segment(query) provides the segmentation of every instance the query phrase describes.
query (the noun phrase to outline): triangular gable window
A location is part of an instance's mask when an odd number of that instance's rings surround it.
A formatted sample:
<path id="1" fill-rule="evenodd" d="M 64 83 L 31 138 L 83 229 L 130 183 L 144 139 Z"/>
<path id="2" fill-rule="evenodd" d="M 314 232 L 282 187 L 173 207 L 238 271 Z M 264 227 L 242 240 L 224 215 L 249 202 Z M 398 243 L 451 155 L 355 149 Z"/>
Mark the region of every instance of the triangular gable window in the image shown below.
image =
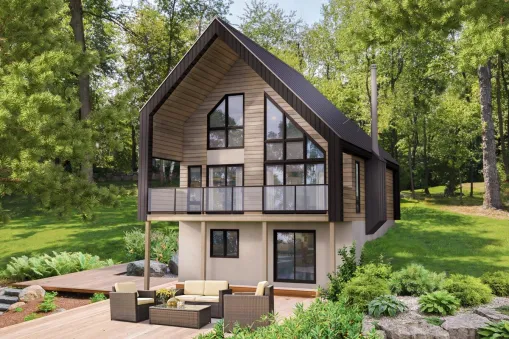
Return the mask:
<path id="1" fill-rule="evenodd" d="M 244 144 L 244 98 L 243 94 L 237 94 L 233 95 L 226 95 L 211 111 L 208 115 L 208 149 L 239 148 L 243 148 Z"/>

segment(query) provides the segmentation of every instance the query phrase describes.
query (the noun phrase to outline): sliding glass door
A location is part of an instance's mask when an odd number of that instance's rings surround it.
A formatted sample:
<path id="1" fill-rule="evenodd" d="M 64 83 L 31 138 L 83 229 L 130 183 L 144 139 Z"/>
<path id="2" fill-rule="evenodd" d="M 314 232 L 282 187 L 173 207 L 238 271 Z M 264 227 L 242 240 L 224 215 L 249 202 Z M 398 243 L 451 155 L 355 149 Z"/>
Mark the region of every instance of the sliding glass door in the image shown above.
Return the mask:
<path id="1" fill-rule="evenodd" d="M 303 231 L 281 230 L 276 230 L 274 233 L 274 281 L 281 282 L 310 283 L 316 283 L 316 246 L 315 231 Z"/>

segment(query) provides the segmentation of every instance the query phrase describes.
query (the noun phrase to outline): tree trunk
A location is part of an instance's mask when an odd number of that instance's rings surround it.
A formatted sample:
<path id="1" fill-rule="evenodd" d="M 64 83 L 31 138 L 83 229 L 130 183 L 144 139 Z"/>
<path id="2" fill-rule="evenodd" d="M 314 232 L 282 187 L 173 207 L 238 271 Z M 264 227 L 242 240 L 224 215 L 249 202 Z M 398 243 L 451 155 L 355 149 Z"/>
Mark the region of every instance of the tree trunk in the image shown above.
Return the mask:
<path id="1" fill-rule="evenodd" d="M 485 208 L 501 209 L 502 205 L 500 191 L 500 185 L 498 176 L 494 127 L 492 115 L 492 105 L 491 101 L 492 97 L 490 64 L 478 68 L 478 74 L 480 90 L 481 116 L 482 122 L 482 139 L 483 161 L 483 171 L 485 187 L 483 206 Z"/>
<path id="2" fill-rule="evenodd" d="M 427 150 L 428 146 L 427 133 L 427 120 L 426 116 L 424 116 L 423 123 L 423 147 L 424 155 L 424 178 L 423 182 L 424 190 L 425 195 L 428 196 L 430 195 L 429 186 L 429 174 L 428 155 Z"/>
<path id="3" fill-rule="evenodd" d="M 506 95 L 507 103 L 507 123 L 506 130 L 507 134 L 505 140 L 506 138 L 507 146 L 507 150 L 509 153 L 509 85 L 507 80 L 505 76 L 503 60 L 501 58 L 500 67 L 501 75 L 503 82 L 503 87 Z"/>
<path id="4" fill-rule="evenodd" d="M 410 187 L 411 191 L 412 199 L 415 199 L 416 198 L 415 193 L 414 181 L 413 174 L 412 159 L 411 152 L 411 147 L 409 142 L 408 149 L 408 162 L 410 177 Z"/>
<path id="5" fill-rule="evenodd" d="M 86 49 L 83 19 L 83 10 L 81 0 L 69 0 L 69 7 L 71 14 L 70 25 L 72 28 L 75 40 L 81 47 L 83 53 L 85 53 Z M 79 94 L 81 106 L 80 111 L 80 120 L 88 120 L 91 109 L 90 82 L 89 74 L 85 73 L 79 75 Z M 82 171 L 89 181 L 93 181 L 92 155 L 88 154 L 83 161 L 82 167 Z"/>
<path id="6" fill-rule="evenodd" d="M 506 150 L 504 130 L 504 121 L 502 112 L 501 87 L 501 83 L 500 78 L 501 80 L 502 62 L 502 58 L 498 54 L 497 64 L 496 87 L 496 95 L 497 109 L 498 123 L 499 137 L 501 148 L 502 157 L 504 170 L 505 174 L 505 180 L 509 182 L 509 155 Z"/>
<path id="7" fill-rule="evenodd" d="M 459 195 L 460 193 L 460 205 L 463 205 L 463 192 L 462 183 L 461 168 L 459 169 L 458 170 L 459 186 L 460 190 Z"/>
<path id="8" fill-rule="evenodd" d="M 474 165 L 471 161 L 470 168 L 470 197 L 473 197 L 474 179 Z"/>
<path id="9" fill-rule="evenodd" d="M 136 131 L 135 127 L 132 123 L 131 126 L 131 163 L 132 171 L 133 173 L 137 172 L 138 168 L 137 163 L 137 150 L 136 135 Z"/>

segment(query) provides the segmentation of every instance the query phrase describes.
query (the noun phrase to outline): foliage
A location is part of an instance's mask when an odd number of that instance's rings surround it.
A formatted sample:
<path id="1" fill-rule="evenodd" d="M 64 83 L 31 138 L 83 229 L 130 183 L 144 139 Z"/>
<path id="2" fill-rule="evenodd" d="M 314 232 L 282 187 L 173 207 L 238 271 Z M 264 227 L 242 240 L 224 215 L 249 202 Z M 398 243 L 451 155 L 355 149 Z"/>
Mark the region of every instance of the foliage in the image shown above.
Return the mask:
<path id="1" fill-rule="evenodd" d="M 14 313 L 15 312 L 19 313 L 23 311 L 23 308 L 21 307 L 17 307 L 14 309 Z"/>
<path id="2" fill-rule="evenodd" d="M 368 314 L 374 317 L 378 318 L 382 316 L 388 316 L 393 317 L 400 313 L 405 311 L 409 308 L 405 304 L 392 295 L 385 295 L 376 298 L 368 304 Z"/>
<path id="3" fill-rule="evenodd" d="M 156 291 L 156 296 L 160 299 L 163 304 L 169 299 L 175 297 L 177 290 L 174 288 L 166 289 L 168 288 L 161 288 Z"/>
<path id="4" fill-rule="evenodd" d="M 444 322 L 445 321 L 441 318 L 436 316 L 431 316 L 433 317 L 426 317 L 425 319 L 427 323 L 432 324 L 430 325 L 441 326 Z"/>
<path id="5" fill-rule="evenodd" d="M 500 306 L 502 307 L 498 307 L 496 310 L 506 315 L 509 315 L 509 306 Z"/>
<path id="6" fill-rule="evenodd" d="M 423 295 L 419 299 L 420 311 L 424 313 L 433 314 L 446 315 L 450 315 L 454 314 L 460 305 L 460 300 L 453 295 L 445 291 L 437 291 Z"/>
<path id="7" fill-rule="evenodd" d="M 205 334 L 200 334 L 195 338 L 198 339 L 224 339 L 225 337 L 223 328 L 224 324 L 224 320 L 220 319 L 219 321 L 214 324 L 213 330 Z"/>
<path id="8" fill-rule="evenodd" d="M 52 255 L 45 254 L 41 255 L 37 255 L 30 257 L 25 256 L 17 257 L 12 257 L 5 270 L 1 275 L 6 279 L 16 281 L 32 280 L 86 270 L 104 267 L 113 265 L 115 263 L 110 259 L 102 260 L 97 256 L 80 252 L 53 252 Z"/>
<path id="9" fill-rule="evenodd" d="M 25 321 L 30 321 L 35 319 L 39 317 L 40 316 L 36 313 L 32 313 L 24 317 L 24 321 L 27 322 Z"/>
<path id="10" fill-rule="evenodd" d="M 393 273 L 391 277 L 390 284 L 391 291 L 398 295 L 419 296 L 424 294 L 442 289 L 445 278 L 445 274 L 440 272 L 440 274 L 426 270 L 421 264 L 410 264 L 401 270 Z"/>
<path id="11" fill-rule="evenodd" d="M 151 259 L 154 259 L 164 263 L 169 263 L 172 256 L 178 249 L 178 231 L 172 228 L 165 228 L 167 229 L 152 231 L 151 234 Z M 144 258 L 145 249 L 144 238 L 144 232 L 138 229 L 133 229 L 133 230 L 125 232 L 124 241 L 127 259 L 131 261 L 136 260 L 140 260 Z"/>
<path id="12" fill-rule="evenodd" d="M 452 294 L 460 300 L 462 306 L 476 306 L 490 302 L 493 296 L 490 287 L 482 282 L 479 278 L 458 274 L 453 274 L 445 281 L 444 288 L 446 290 Z"/>
<path id="13" fill-rule="evenodd" d="M 354 274 L 357 269 L 356 250 L 355 243 L 350 248 L 344 247 L 337 252 L 340 257 L 341 264 L 339 265 L 334 273 L 327 273 L 327 275 L 329 282 L 326 288 L 319 287 L 319 295 L 323 298 L 334 302 L 338 301 L 345 284 L 353 278 Z"/>
<path id="14" fill-rule="evenodd" d="M 46 313 L 54 311 L 57 307 L 55 303 L 55 299 L 57 295 L 57 292 L 47 292 L 44 297 L 44 299 L 38 306 L 38 311 Z"/>
<path id="15" fill-rule="evenodd" d="M 390 265 L 379 263 L 381 264 L 372 264 L 374 263 L 365 265 L 359 267 L 355 273 L 354 278 L 345 284 L 342 294 L 348 306 L 353 306 L 357 307 L 361 310 L 366 311 L 370 302 L 378 297 L 390 294 L 388 279 L 391 273 L 391 269 Z"/>
<path id="16" fill-rule="evenodd" d="M 479 337 L 483 339 L 493 339 L 498 338 L 505 339 L 509 338 L 509 322 L 507 321 L 500 321 L 502 322 L 494 323 L 490 323 L 484 327 L 479 329 L 478 332 Z"/>
<path id="17" fill-rule="evenodd" d="M 294 311 L 294 316 L 286 318 L 281 321 L 275 321 L 275 319 L 271 319 L 271 324 L 266 327 L 260 327 L 253 331 L 247 328 L 242 329 L 237 327 L 234 330 L 234 337 L 239 338 L 252 339 L 250 338 L 265 339 L 319 338 L 372 339 L 378 338 L 374 332 L 367 334 L 362 334 L 362 326 L 363 314 L 358 309 L 347 306 L 344 301 L 332 302 L 316 299 L 309 307 L 304 308 L 302 304 L 297 304 Z M 223 334 L 219 327 L 213 331 L 199 336 L 198 338 L 207 339 L 223 338 Z"/>
<path id="18" fill-rule="evenodd" d="M 107 300 L 107 297 L 102 293 L 94 293 L 92 297 L 90 299 L 92 304 L 93 303 L 94 303 L 102 301 Z"/>
<path id="19" fill-rule="evenodd" d="M 481 281 L 492 289 L 493 293 L 498 296 L 505 297 L 509 296 L 509 272 L 503 271 L 499 271 L 493 272 L 486 273 L 481 277 Z"/>

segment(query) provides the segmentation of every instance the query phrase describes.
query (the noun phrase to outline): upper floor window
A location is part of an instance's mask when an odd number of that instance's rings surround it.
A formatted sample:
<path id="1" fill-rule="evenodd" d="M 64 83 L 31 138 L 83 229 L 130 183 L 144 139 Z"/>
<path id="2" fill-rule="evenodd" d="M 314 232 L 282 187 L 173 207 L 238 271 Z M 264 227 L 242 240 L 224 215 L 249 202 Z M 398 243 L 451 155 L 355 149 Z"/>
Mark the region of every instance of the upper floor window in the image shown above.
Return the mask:
<path id="1" fill-rule="evenodd" d="M 360 165 L 359 161 L 355 161 L 355 193 L 356 209 L 356 213 L 360 213 L 361 211 L 361 198 L 360 193 L 361 195 L 360 180 Z"/>
<path id="2" fill-rule="evenodd" d="M 241 148 L 244 146 L 244 94 L 232 94 L 231 95 L 227 95 L 216 105 L 208 115 L 208 149 Z"/>

